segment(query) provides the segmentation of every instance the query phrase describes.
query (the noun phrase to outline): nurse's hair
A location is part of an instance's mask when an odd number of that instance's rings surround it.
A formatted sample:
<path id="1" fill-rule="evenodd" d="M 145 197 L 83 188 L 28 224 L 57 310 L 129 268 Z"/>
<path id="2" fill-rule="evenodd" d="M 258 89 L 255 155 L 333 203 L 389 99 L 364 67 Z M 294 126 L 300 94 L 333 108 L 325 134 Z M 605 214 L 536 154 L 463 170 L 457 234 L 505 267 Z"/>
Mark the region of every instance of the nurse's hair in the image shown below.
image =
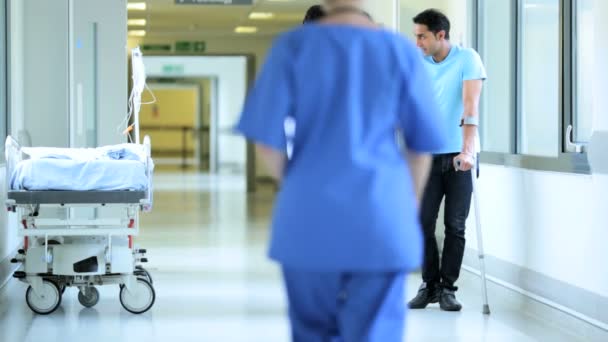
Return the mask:
<path id="1" fill-rule="evenodd" d="M 373 17 L 369 13 L 364 10 L 366 6 L 366 0 L 324 0 L 323 4 L 320 9 L 323 10 L 325 14 L 330 13 L 333 7 L 339 8 L 340 7 L 352 8 L 356 8 L 360 10 L 362 14 L 366 16 L 369 20 L 374 21 Z"/>
<path id="2" fill-rule="evenodd" d="M 321 5 L 315 5 L 311 7 L 310 7 L 307 12 L 303 21 L 304 24 L 311 23 L 323 18 L 326 14 Z"/>
<path id="3" fill-rule="evenodd" d="M 426 25 L 429 31 L 433 32 L 435 35 L 441 31 L 445 31 L 445 39 L 448 40 L 450 39 L 450 29 L 451 25 L 449 20 L 447 16 L 440 11 L 436 9 L 427 9 L 419 14 L 413 18 L 413 23 L 420 25 Z"/>
<path id="4" fill-rule="evenodd" d="M 324 7 L 325 9 L 330 8 L 335 5 L 354 6 L 358 7 L 363 5 L 364 1 L 365 0 L 325 0 L 323 1 Z"/>

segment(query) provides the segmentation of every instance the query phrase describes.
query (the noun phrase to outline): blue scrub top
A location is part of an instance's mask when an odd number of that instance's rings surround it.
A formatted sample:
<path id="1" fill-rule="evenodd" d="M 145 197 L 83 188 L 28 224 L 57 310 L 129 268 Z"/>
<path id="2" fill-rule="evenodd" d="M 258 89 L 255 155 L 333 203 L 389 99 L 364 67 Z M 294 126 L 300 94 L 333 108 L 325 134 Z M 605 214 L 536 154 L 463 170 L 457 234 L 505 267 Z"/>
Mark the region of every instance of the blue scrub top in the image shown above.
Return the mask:
<path id="1" fill-rule="evenodd" d="M 432 56 L 425 57 L 425 65 L 431 77 L 434 88 L 434 92 L 436 96 L 442 116 L 442 120 L 448 124 L 448 143 L 441 149 L 434 152 L 437 154 L 454 153 L 458 153 L 462 151 L 463 143 L 463 131 L 460 125 L 464 113 L 463 90 L 464 81 L 471 80 L 485 80 L 487 77 L 485 68 L 479 55 L 475 50 L 468 48 L 464 48 L 457 45 L 453 45 L 446 59 L 439 63 L 435 62 Z"/>
<path id="2" fill-rule="evenodd" d="M 415 196 L 408 168 L 395 137 L 395 130 L 400 129 L 410 150 L 426 153 L 442 148 L 445 140 L 445 128 L 439 117 L 430 82 L 419 51 L 414 45 L 395 33 L 346 25 L 310 24 L 284 34 L 275 41 L 262 70 L 246 101 L 237 130 L 251 140 L 283 152 L 287 149 L 284 122 L 289 117 L 294 118 L 297 126 L 293 144 L 293 154 L 287 164 L 283 181 L 274 209 L 270 253 L 271 258 L 292 269 L 323 271 L 367 271 L 412 270 L 420 265 L 423 253 Z"/>

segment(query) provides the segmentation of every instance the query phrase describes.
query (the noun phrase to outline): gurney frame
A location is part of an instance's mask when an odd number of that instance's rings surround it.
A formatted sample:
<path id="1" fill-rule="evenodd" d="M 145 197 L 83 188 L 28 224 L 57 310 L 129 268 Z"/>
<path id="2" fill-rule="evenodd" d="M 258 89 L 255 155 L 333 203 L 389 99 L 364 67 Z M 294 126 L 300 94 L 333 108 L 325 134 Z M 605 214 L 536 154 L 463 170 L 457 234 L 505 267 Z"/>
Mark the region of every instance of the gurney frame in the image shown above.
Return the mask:
<path id="1" fill-rule="evenodd" d="M 23 238 L 23 247 L 12 261 L 21 265 L 13 276 L 29 285 L 26 294 L 26 303 L 37 314 L 50 314 L 60 306 L 63 293 L 68 286 L 79 288 L 78 299 L 84 307 L 93 307 L 99 300 L 99 292 L 95 286 L 117 284 L 120 288 L 120 302 L 127 311 L 137 314 L 145 312 L 153 306 L 156 297 L 151 276 L 140 264 L 147 262 L 146 250 L 134 247 L 133 238 L 139 235 L 139 213 L 152 210 L 152 175 L 151 140 L 146 136 L 142 145 L 146 156 L 146 176 L 149 184 L 145 191 L 44 191 L 10 190 L 10 177 L 23 157 L 20 145 L 10 136 L 6 138 L 7 183 L 6 206 L 9 212 L 9 221 L 18 221 L 18 235 Z M 96 210 L 94 217 L 76 217 L 75 212 L 78 208 L 117 208 L 112 210 L 121 213 L 112 218 L 98 218 Z M 41 208 L 65 209 L 66 218 L 40 218 Z M 113 239 L 128 238 L 127 245 L 113 244 Z M 85 244 L 78 240 L 89 239 Z"/>

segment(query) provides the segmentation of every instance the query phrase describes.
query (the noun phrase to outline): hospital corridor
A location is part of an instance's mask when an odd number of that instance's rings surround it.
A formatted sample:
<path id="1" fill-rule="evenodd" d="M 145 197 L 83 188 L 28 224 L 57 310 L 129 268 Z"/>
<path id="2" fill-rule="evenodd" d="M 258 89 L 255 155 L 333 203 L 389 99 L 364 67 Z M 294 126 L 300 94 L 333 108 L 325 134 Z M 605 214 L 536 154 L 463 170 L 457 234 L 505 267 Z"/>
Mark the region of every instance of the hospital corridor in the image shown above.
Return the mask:
<path id="1" fill-rule="evenodd" d="M 2 291 L 1 335 L 4 341 L 35 341 L 43 339 L 54 341 L 76 341 L 85 338 L 92 341 L 126 341 L 135 338 L 153 341 L 289 341 L 289 332 L 285 316 L 286 304 L 278 271 L 265 257 L 268 220 L 273 197 L 270 189 L 254 196 L 247 196 L 241 177 L 167 173 L 155 179 L 156 195 L 154 211 L 141 222 L 146 231 L 137 242 L 149 249 L 147 269 L 151 272 L 157 293 L 156 303 L 149 314 L 135 316 L 123 310 L 117 300 L 118 288 L 100 286 L 101 300 L 93 309 L 83 308 L 76 298 L 77 289 L 67 289 L 60 308 L 53 315 L 36 317 L 23 302 L 24 284 L 11 282 Z M 586 341 L 584 337 L 574 335 L 568 329 L 542 321 L 532 313 L 523 313 L 514 298 L 498 287 L 490 288 L 494 313 L 486 318 L 480 312 L 479 284 L 473 275 L 465 274 L 462 286 L 467 290 L 462 295 L 466 310 L 457 316 L 432 308 L 427 312 L 413 312 L 409 318 L 408 341 Z M 410 279 L 407 293 L 414 294 L 417 288 L 416 279 Z"/>
<path id="2" fill-rule="evenodd" d="M 70 341 L 339 342 L 608 342 L 608 269 L 605 243 L 608 239 L 608 113 L 606 47 L 608 0 L 0 0 L 0 205 L 0 342 Z"/>

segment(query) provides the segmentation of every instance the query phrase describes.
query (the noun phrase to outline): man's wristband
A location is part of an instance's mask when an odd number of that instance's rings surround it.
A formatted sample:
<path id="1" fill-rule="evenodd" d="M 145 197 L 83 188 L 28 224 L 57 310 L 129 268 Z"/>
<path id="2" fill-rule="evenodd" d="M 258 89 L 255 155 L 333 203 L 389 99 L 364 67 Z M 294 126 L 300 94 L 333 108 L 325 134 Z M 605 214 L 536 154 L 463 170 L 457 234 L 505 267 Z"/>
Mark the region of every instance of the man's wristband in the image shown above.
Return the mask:
<path id="1" fill-rule="evenodd" d="M 465 126 L 463 125 L 479 126 L 479 117 L 475 116 L 464 116 L 461 120 L 460 127 Z"/>

